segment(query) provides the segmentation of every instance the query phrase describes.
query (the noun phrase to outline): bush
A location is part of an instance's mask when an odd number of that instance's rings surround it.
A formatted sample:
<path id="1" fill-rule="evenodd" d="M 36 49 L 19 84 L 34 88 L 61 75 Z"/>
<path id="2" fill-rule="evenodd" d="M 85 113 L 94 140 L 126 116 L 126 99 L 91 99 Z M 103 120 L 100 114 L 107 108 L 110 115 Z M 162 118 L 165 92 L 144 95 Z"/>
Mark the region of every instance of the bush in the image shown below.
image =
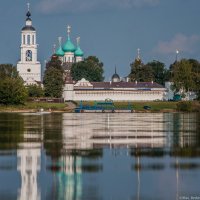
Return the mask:
<path id="1" fill-rule="evenodd" d="M 177 110 L 180 111 L 184 111 L 188 112 L 192 111 L 192 103 L 188 101 L 182 101 L 178 103 L 177 104 Z"/>
<path id="2" fill-rule="evenodd" d="M 44 95 L 44 91 L 41 86 L 40 86 L 33 84 L 32 85 L 28 85 L 27 88 L 29 98 L 30 97 L 43 97 Z"/>

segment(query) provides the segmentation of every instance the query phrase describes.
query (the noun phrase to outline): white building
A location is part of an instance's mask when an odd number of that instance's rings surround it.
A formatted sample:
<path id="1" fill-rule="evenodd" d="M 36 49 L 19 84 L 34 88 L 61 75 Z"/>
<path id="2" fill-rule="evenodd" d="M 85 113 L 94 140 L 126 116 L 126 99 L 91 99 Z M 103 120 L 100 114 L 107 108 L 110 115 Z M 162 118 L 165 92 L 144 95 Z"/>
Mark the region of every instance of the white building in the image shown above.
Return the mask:
<path id="1" fill-rule="evenodd" d="M 28 11 L 26 15 L 27 16 L 25 25 L 22 29 L 21 34 L 21 56 L 20 60 L 17 64 L 17 70 L 19 73 L 19 74 L 23 79 L 26 85 L 31 84 L 36 84 L 39 82 L 41 82 L 41 65 L 39 61 L 37 59 L 37 46 L 38 46 L 36 42 L 36 29 L 32 26 L 32 22 L 31 17 L 30 19 L 31 14 L 29 10 L 29 5 L 28 7 Z"/>
<path id="2" fill-rule="evenodd" d="M 86 80 L 84 78 L 77 82 L 69 82 L 65 84 L 63 95 L 65 101 L 71 100 L 76 101 L 103 101 L 106 99 L 110 99 L 114 101 L 148 101 L 161 100 L 165 100 L 166 90 L 163 86 L 158 84 L 154 82 L 117 82 L 112 81 L 108 82 L 90 82 Z M 114 76 L 114 80 L 116 81 L 116 76 Z"/>

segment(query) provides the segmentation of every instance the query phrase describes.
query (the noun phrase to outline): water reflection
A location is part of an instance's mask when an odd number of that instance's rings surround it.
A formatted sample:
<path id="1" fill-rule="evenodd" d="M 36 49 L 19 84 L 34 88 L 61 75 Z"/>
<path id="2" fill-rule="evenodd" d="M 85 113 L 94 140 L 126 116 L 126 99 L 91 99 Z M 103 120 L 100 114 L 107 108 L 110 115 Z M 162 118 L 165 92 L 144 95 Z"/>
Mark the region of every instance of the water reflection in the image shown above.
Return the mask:
<path id="1" fill-rule="evenodd" d="M 17 199 L 21 200 L 28 199 L 32 200 L 47 199 L 65 199 L 69 200 L 90 199 L 171 199 L 179 199 L 180 195 L 197 193 L 198 187 L 194 185 L 200 177 L 200 115 L 193 113 L 184 114 L 176 113 L 137 113 L 115 114 L 107 113 L 103 114 L 69 113 L 63 114 L 38 115 L 6 114 L 0 114 L 0 197 L 4 199 Z M 7 181 L 11 184 L 4 184 L 3 180 Z M 166 191 L 165 187 L 166 183 L 168 186 Z M 153 180 L 154 184 L 150 184 Z"/>
<path id="2" fill-rule="evenodd" d="M 20 200 L 39 200 L 41 199 L 40 195 L 40 191 L 38 187 L 38 180 L 37 176 L 40 171 L 41 167 L 41 152 L 43 136 L 43 120 L 44 122 L 43 116 L 38 117 L 32 116 L 28 116 L 24 118 L 24 127 L 23 142 L 18 143 L 17 156 L 17 169 L 21 175 L 21 188 L 17 199 Z"/>

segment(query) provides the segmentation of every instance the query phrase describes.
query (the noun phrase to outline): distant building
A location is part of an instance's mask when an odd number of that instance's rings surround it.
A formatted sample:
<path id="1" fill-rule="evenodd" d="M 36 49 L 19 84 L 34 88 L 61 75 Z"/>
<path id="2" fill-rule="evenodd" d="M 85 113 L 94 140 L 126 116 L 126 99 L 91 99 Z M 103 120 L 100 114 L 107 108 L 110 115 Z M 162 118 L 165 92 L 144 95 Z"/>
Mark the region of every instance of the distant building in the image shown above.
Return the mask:
<path id="1" fill-rule="evenodd" d="M 106 99 L 110 99 L 114 101 L 143 101 L 166 100 L 166 89 L 161 85 L 154 82 L 130 82 L 127 76 L 125 81 L 121 80 L 119 75 L 118 75 L 115 66 L 115 73 L 113 74 L 110 82 L 90 82 L 83 78 L 77 82 L 73 81 L 69 81 L 65 83 L 64 91 L 63 93 L 63 97 L 65 101 L 71 100 L 76 101 L 105 101 Z M 137 59 L 140 59 L 139 52 L 138 50 L 138 55 Z"/>
<path id="2" fill-rule="evenodd" d="M 38 46 L 36 42 L 36 30 L 32 25 L 31 14 L 28 5 L 28 11 L 26 15 L 26 21 L 25 25 L 22 29 L 21 34 L 21 56 L 20 60 L 17 64 L 17 72 L 18 70 L 20 76 L 22 77 L 26 85 L 32 84 L 36 84 L 40 82 L 41 82 L 41 65 L 39 61 L 37 59 L 37 48 Z"/>
<path id="3" fill-rule="evenodd" d="M 112 82 L 113 81 L 107 82 L 90 82 L 86 80 L 84 78 L 77 82 L 66 83 L 64 89 L 63 96 L 65 101 L 70 100 L 79 101 L 83 100 L 84 101 L 103 101 L 106 99 L 110 99 L 116 101 L 148 101 L 161 100 L 165 100 L 166 90 L 163 86 L 158 84 L 154 82 Z"/>

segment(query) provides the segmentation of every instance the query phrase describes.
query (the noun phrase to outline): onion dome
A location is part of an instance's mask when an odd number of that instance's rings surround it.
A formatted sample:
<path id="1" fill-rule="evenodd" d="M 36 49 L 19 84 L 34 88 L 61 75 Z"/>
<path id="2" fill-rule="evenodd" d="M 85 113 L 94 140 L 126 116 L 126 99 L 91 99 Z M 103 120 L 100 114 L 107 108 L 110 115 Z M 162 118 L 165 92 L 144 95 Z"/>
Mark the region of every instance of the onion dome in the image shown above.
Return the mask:
<path id="1" fill-rule="evenodd" d="M 115 72 L 112 77 L 112 82 L 120 82 L 120 77 L 117 73 L 116 70 L 116 66 L 115 68 Z"/>
<path id="2" fill-rule="evenodd" d="M 78 37 L 76 38 L 77 42 L 77 48 L 75 52 L 75 56 L 78 57 L 83 57 L 84 53 L 81 49 L 80 46 L 80 37 Z"/>
<path id="3" fill-rule="evenodd" d="M 58 38 L 59 42 L 59 47 L 56 52 L 56 55 L 62 57 L 64 56 L 65 52 L 63 51 L 61 43 L 62 37 L 60 37 Z"/>
<path id="4" fill-rule="evenodd" d="M 69 35 L 68 38 L 66 42 L 63 46 L 63 48 L 62 48 L 64 52 L 74 52 L 76 49 L 74 45 L 71 41 Z"/>
<path id="5" fill-rule="evenodd" d="M 83 57 L 84 53 L 79 46 L 78 46 L 75 52 L 75 56 L 78 57 Z"/>
<path id="6" fill-rule="evenodd" d="M 65 53 L 62 48 L 63 47 L 59 47 L 57 51 L 56 50 L 56 55 L 59 56 L 63 57 Z"/>
<path id="7" fill-rule="evenodd" d="M 75 52 L 76 49 L 73 43 L 71 42 L 70 37 L 71 27 L 69 26 L 67 26 L 67 31 L 68 37 L 66 42 L 63 46 L 63 48 L 62 48 L 64 52 Z"/>

